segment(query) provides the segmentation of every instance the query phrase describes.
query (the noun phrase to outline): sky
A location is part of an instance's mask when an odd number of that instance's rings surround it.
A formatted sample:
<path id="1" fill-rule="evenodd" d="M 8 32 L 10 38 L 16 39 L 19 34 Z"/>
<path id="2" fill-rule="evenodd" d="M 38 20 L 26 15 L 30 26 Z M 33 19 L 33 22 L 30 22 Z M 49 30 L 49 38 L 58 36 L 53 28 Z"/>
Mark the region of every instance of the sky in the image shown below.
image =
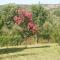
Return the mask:
<path id="1" fill-rule="evenodd" d="M 0 0 L 0 5 L 11 3 L 22 4 L 38 4 L 40 2 L 42 4 L 60 4 L 60 0 Z"/>

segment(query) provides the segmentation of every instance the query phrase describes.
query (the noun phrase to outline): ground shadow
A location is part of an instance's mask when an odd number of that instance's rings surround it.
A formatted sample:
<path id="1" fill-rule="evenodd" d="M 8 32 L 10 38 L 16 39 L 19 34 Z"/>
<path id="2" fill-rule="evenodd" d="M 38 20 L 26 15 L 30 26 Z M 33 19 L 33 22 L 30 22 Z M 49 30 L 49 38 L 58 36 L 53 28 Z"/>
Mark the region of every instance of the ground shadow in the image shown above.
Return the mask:
<path id="1" fill-rule="evenodd" d="M 29 49 L 40 48 L 47 48 L 51 46 L 40 46 L 38 47 L 29 47 L 17 48 L 18 47 L 14 48 L 6 48 L 0 49 L 0 54 L 5 54 L 17 52 L 23 51 L 25 49 Z"/>
<path id="2" fill-rule="evenodd" d="M 0 49 L 0 54 L 5 54 L 17 52 L 21 51 L 27 48 L 3 48 L 5 49 Z"/>
<path id="3" fill-rule="evenodd" d="M 36 48 L 47 48 L 51 46 L 39 46 L 37 47 L 27 47 L 27 49 L 30 49 L 33 48 L 31 49 Z"/>

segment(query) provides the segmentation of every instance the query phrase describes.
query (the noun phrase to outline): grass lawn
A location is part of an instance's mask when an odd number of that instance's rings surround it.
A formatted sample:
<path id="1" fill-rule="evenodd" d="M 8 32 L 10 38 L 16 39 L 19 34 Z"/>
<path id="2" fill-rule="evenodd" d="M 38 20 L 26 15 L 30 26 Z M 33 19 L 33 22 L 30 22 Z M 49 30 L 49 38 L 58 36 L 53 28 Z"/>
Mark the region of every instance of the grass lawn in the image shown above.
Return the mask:
<path id="1" fill-rule="evenodd" d="M 17 48 L 8 48 L 0 49 L 0 60 L 60 60 L 60 46 L 56 45 L 49 44 L 51 45 L 49 46 L 50 45 L 45 46 L 41 46 L 36 48 L 36 47 L 20 48 L 19 46 L 19 48 L 15 47 Z"/>

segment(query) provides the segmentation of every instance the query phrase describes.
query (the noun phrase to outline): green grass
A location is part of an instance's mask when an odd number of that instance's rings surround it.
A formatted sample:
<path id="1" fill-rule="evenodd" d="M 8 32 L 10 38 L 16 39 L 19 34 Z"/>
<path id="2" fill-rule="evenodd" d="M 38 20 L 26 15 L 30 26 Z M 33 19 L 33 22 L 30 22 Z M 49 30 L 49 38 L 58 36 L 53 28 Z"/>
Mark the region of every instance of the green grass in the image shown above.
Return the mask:
<path id="1" fill-rule="evenodd" d="M 21 47 L 18 48 L 10 48 L 0 49 L 0 60 L 60 60 L 60 46 L 56 45 L 52 45 L 48 46 L 49 45 L 45 46 L 41 46 L 36 48 L 36 47 L 20 48 Z"/>

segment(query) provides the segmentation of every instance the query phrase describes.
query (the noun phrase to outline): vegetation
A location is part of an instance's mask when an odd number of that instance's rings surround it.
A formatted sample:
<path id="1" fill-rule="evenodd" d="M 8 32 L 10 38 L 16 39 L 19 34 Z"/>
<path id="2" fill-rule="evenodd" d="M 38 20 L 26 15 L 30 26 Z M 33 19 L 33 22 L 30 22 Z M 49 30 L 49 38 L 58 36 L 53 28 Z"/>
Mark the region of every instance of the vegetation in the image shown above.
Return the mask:
<path id="1" fill-rule="evenodd" d="M 13 4 L 6 4 L 8 5 L 4 5 L 0 6 L 0 60 L 38 60 L 36 59 L 41 60 L 60 60 L 60 45 L 59 47 L 60 43 L 60 15 L 59 11 L 60 13 L 60 8 L 48 9 L 46 9 L 44 5 L 39 4 L 35 5 L 30 5 L 29 7 L 29 4 L 27 8 L 26 6 L 28 5 L 25 6 Z M 42 44 L 43 43 L 45 44 Z"/>
<path id="2" fill-rule="evenodd" d="M 47 42 L 56 42 L 60 43 L 60 32 L 59 34 L 60 30 L 60 22 L 59 18 L 60 20 L 59 13 L 59 8 L 57 12 L 57 10 L 58 9 L 54 10 L 51 11 L 45 8 L 43 8 L 45 7 L 39 4 L 37 5 L 31 5 L 29 9 L 27 8 L 22 7 L 18 5 L 13 4 L 9 4 L 7 5 L 6 5 L 2 8 L 0 10 L 0 46 L 11 46 L 15 45 L 13 46 L 18 45 L 25 44 L 29 44 L 30 41 L 30 44 L 35 41 L 35 42 L 40 43 L 42 41 L 46 41 L 47 39 Z"/>

